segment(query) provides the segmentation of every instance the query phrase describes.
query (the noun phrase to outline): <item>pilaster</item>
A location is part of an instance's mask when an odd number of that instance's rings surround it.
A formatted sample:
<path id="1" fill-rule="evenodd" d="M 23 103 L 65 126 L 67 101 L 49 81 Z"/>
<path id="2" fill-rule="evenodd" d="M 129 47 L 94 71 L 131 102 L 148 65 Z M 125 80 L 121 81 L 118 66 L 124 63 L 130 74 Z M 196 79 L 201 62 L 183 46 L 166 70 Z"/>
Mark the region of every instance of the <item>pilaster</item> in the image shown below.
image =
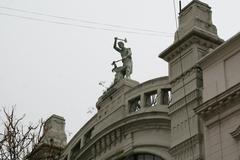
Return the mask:
<path id="1" fill-rule="evenodd" d="M 173 158 L 176 159 L 182 159 L 186 160 L 191 159 L 203 159 L 204 157 L 202 152 L 203 142 L 201 132 L 201 123 L 198 116 L 195 114 L 194 109 L 202 103 L 202 89 L 203 85 L 202 74 L 202 70 L 198 65 L 198 61 L 212 50 L 219 46 L 223 41 L 218 37 L 216 27 L 212 24 L 211 13 L 211 9 L 208 5 L 197 0 L 194 0 L 182 10 L 179 16 L 179 27 L 175 35 L 175 40 L 173 44 L 159 55 L 159 57 L 165 60 L 169 63 L 169 79 L 171 86 L 171 90 L 172 100 L 169 106 L 169 115 L 171 119 L 171 147 L 170 151 Z"/>

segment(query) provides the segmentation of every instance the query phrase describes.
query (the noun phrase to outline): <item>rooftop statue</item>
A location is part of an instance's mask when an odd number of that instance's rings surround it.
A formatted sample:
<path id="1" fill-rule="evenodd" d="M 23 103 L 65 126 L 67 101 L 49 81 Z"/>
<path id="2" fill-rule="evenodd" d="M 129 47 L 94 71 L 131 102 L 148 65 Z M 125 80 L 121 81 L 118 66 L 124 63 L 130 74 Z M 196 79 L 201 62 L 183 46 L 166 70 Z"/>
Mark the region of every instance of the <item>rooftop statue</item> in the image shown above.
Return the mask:
<path id="1" fill-rule="evenodd" d="M 121 54 L 122 59 L 115 61 L 112 62 L 112 65 L 115 67 L 111 70 L 116 73 L 115 76 L 114 82 L 118 81 L 125 78 L 130 79 L 130 76 L 132 72 L 132 56 L 131 58 L 132 53 L 130 48 L 127 48 L 125 47 L 123 42 L 127 43 L 127 39 L 120 39 L 116 37 L 114 39 L 114 43 L 113 48 Z M 121 60 L 123 65 L 119 67 L 115 64 L 118 62 L 120 62 Z"/>

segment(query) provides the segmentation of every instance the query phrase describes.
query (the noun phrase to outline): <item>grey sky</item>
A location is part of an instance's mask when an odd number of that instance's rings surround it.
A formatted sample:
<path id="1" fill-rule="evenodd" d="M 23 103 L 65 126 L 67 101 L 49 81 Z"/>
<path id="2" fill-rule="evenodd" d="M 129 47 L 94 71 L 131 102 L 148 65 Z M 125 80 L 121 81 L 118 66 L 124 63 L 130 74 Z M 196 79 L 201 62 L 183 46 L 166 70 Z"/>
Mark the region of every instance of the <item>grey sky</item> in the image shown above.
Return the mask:
<path id="1" fill-rule="evenodd" d="M 96 29 L 89 29 L 67 25 L 45 22 L 50 21 L 110 29 L 119 30 L 127 30 L 123 28 L 115 28 L 93 24 L 82 23 L 65 19 L 56 18 L 21 12 L 5 9 L 1 7 L 8 7 L 58 16 L 68 17 L 103 23 L 154 30 L 161 32 L 174 33 L 176 29 L 174 18 L 173 5 L 172 0 L 123 0 L 119 1 L 113 0 L 13 0 L 0 0 L 0 105 L 3 106 L 10 106 L 16 103 L 18 114 L 27 113 L 26 121 L 35 122 L 42 117 L 46 118 L 54 113 L 65 117 L 67 125 L 66 129 L 71 132 L 75 133 L 93 114 L 86 113 L 90 107 L 94 107 L 98 97 L 102 94 L 103 88 L 97 84 L 101 81 L 106 81 L 107 87 L 113 80 L 113 76 L 111 62 L 120 58 L 119 54 L 112 49 L 114 36 L 128 39 L 127 46 L 132 47 L 133 57 L 133 73 L 132 78 L 138 81 L 142 82 L 152 78 L 167 75 L 167 63 L 157 57 L 160 52 L 173 43 L 173 36 L 164 33 L 159 36 L 153 36 L 113 31 L 107 31 Z M 219 36 L 226 40 L 239 31 L 240 26 L 239 17 L 240 13 L 239 6 L 239 2 L 235 0 L 221 0 L 217 1 L 209 0 L 203 0 L 212 6 L 213 14 L 213 21 L 218 29 Z M 45 20 L 44 22 L 3 15 L 2 13 Z M 183 7 L 191 0 L 182 0 Z"/>

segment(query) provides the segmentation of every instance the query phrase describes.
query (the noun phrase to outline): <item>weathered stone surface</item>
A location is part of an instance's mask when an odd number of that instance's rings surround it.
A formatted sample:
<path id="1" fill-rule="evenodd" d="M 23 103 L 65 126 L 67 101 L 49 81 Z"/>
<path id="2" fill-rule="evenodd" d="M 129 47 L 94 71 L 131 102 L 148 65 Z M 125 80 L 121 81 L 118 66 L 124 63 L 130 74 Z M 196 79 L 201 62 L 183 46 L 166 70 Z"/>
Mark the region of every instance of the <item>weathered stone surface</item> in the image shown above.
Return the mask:
<path id="1" fill-rule="evenodd" d="M 49 144 L 54 144 L 52 145 L 57 146 L 63 148 L 65 147 L 67 143 L 67 139 L 65 131 L 65 120 L 64 118 L 57 115 L 52 115 L 51 117 L 47 119 L 44 125 L 44 130 L 42 139 L 40 143 Z"/>
<path id="2" fill-rule="evenodd" d="M 174 159 L 200 159 L 204 158 L 204 154 L 201 149 L 205 147 L 199 138 L 193 142 L 194 137 L 201 137 L 202 132 L 201 127 L 202 125 L 198 115 L 195 114 L 194 109 L 202 103 L 202 90 L 203 86 L 202 71 L 197 62 L 204 56 L 208 54 L 209 50 L 213 49 L 223 43 L 223 42 L 217 35 L 216 27 L 212 24 L 210 7 L 208 5 L 197 0 L 195 0 L 182 9 L 179 16 L 179 27 L 175 35 L 175 40 L 174 44 L 161 53 L 159 56 L 169 62 L 169 78 L 172 90 L 172 100 L 169 109 L 169 115 L 171 119 L 171 154 Z"/>
<path id="3" fill-rule="evenodd" d="M 104 160 L 122 159 L 127 157 L 134 153 L 143 152 L 145 151 L 163 159 L 170 159 L 170 156 L 168 152 L 170 145 L 170 121 L 168 115 L 168 104 L 162 104 L 161 97 L 164 91 L 170 87 L 168 77 L 161 77 L 139 84 L 138 82 L 128 79 L 124 79 L 111 86 L 99 99 L 97 103 L 98 113 L 83 127 L 82 127 L 69 143 L 62 155 L 63 155 L 63 160 L 68 159 L 68 160 L 77 159 L 83 160 L 87 159 Z M 130 102 L 138 96 L 140 101 L 140 106 L 139 110 L 130 111 Z M 77 155 L 73 157 L 73 149 L 79 141 L 83 142 L 79 148 Z M 89 130 L 92 130 L 90 140 L 86 143 L 84 143 L 85 135 L 89 133 Z M 150 95 L 155 95 L 156 92 L 157 96 L 152 96 L 152 98 L 157 98 L 153 101 L 147 101 Z M 150 102 L 154 102 L 153 104 L 149 105 Z"/>
<path id="4" fill-rule="evenodd" d="M 240 76 L 238 68 L 240 60 L 240 35 L 239 33 L 236 35 L 203 58 L 199 63 L 203 71 L 203 83 L 204 88 L 203 91 L 203 104 L 195 108 L 196 113 L 200 115 L 202 119 L 204 132 L 204 136 L 206 160 L 232 160 L 239 159 L 240 155 L 239 148 L 240 143 L 239 139 L 240 117 Z"/>
<path id="5" fill-rule="evenodd" d="M 40 143 L 36 145 L 36 146 L 33 150 L 26 158 L 28 160 L 58 160 L 60 157 L 62 151 L 65 147 L 67 143 L 67 138 L 65 132 L 65 119 L 62 117 L 57 115 L 53 115 L 47 119 L 44 124 L 43 129 L 43 135 L 42 135 Z"/>

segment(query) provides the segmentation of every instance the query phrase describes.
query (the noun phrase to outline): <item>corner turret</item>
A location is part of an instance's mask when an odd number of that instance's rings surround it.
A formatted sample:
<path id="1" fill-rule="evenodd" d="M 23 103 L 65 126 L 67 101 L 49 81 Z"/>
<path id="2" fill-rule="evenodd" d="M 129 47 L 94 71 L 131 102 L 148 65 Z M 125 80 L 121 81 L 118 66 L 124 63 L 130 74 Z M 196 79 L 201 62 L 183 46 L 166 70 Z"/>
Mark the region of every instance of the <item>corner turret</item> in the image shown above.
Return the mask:
<path id="1" fill-rule="evenodd" d="M 62 151 L 65 147 L 67 143 L 67 138 L 65 132 L 65 119 L 62 117 L 57 115 L 53 115 L 47 119 L 44 124 L 43 129 L 43 134 L 40 141 L 26 157 L 25 159 L 28 160 L 33 160 L 40 159 L 44 160 L 53 159 L 58 159 Z"/>
<path id="2" fill-rule="evenodd" d="M 47 119 L 44 125 L 44 129 L 43 136 L 41 142 L 41 143 L 52 144 L 55 146 L 63 148 L 66 144 L 67 142 L 67 138 L 65 132 L 65 119 L 63 117 L 56 115 L 52 115 L 51 117 Z"/>

